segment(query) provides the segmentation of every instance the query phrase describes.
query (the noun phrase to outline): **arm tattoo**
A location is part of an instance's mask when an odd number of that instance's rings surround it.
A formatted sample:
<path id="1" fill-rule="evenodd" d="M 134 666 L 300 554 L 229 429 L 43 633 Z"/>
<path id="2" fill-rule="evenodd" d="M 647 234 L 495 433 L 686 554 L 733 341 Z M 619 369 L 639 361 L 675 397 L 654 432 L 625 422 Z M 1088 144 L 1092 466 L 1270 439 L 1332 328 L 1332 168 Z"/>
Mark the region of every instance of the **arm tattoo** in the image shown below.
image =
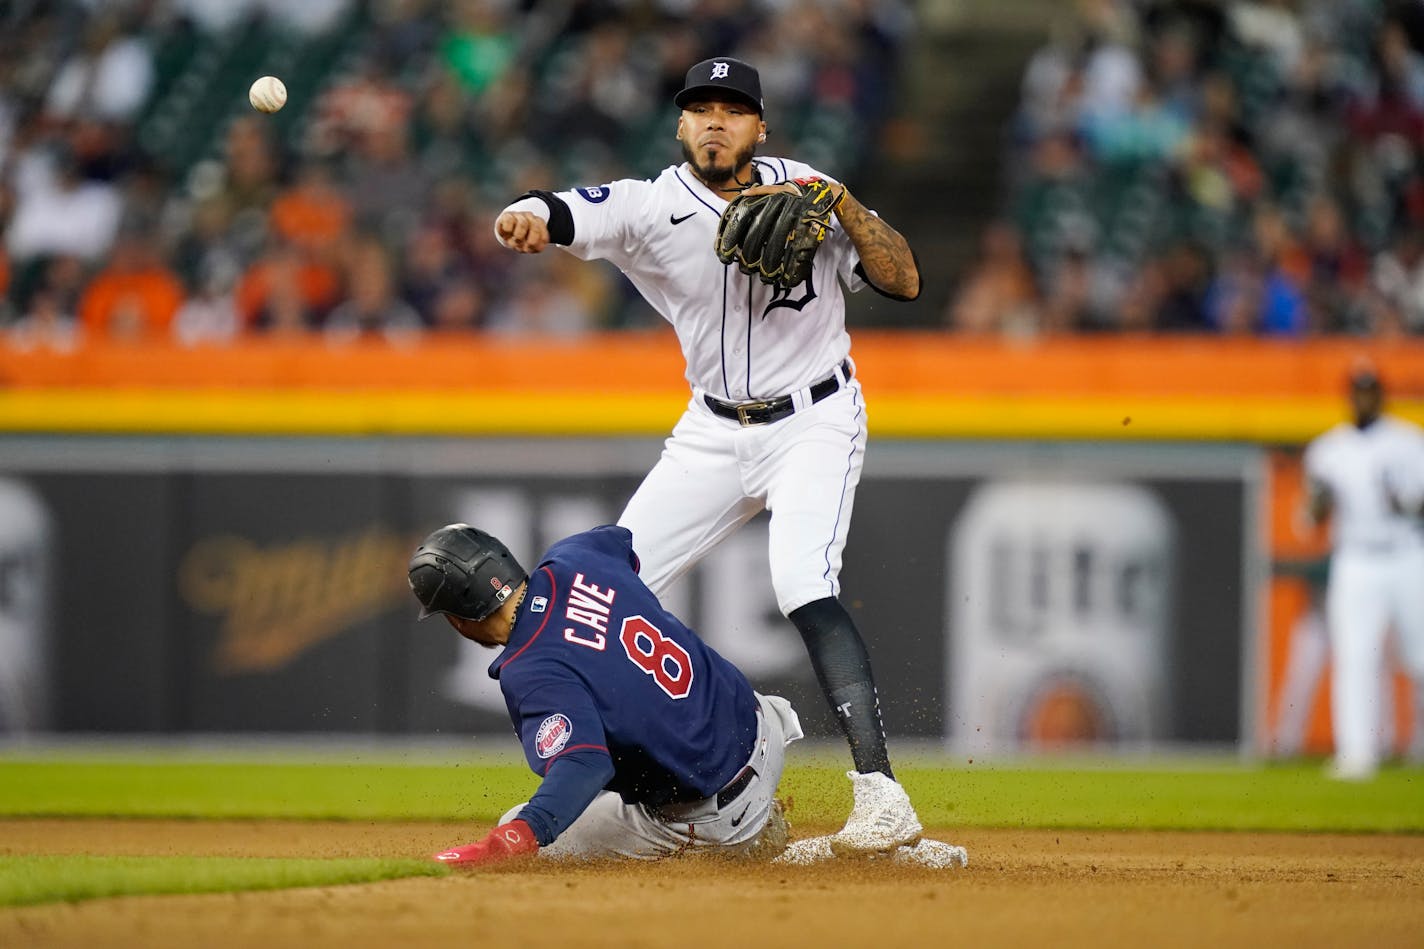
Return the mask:
<path id="1" fill-rule="evenodd" d="M 905 238 L 889 225 L 871 213 L 847 191 L 836 213 L 858 252 L 865 274 L 871 283 L 888 295 L 907 300 L 917 298 L 921 288 L 920 275 L 913 255 Z"/>

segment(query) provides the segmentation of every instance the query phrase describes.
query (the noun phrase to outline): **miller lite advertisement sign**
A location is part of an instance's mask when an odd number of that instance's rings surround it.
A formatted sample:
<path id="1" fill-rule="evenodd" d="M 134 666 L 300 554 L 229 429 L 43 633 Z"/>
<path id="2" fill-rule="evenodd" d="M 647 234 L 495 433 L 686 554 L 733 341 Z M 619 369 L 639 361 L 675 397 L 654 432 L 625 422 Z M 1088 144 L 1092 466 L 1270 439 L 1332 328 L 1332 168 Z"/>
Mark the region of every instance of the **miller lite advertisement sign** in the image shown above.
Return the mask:
<path id="1" fill-rule="evenodd" d="M 662 450 L 659 440 L 523 439 L 347 442 L 203 439 L 176 450 L 142 438 L 92 441 L 77 437 L 12 444 L 0 461 L 0 732 L 281 733 L 508 735 L 508 711 L 486 649 L 435 624 L 419 624 L 405 569 L 411 552 L 433 527 L 463 521 L 495 534 L 528 566 L 561 537 L 614 521 Z M 1257 733 L 1252 647 L 1265 623 L 1257 607 L 1268 574 L 1260 515 L 1265 455 L 1251 446 L 968 443 L 882 440 L 873 442 L 856 493 L 839 594 L 871 653 L 886 732 L 977 758 L 1071 748 L 1130 750 L 1145 745 L 1227 745 Z M 761 512 L 721 542 L 663 594 L 662 602 L 761 691 L 791 700 L 809 737 L 843 742 L 797 629 L 781 611 L 770 568 L 771 520 Z M 570 742 L 571 719 L 551 712 L 531 753 L 553 758 Z M 83 595 L 51 596 L 47 576 L 58 556 L 84 583 Z M 524 609 L 544 614 L 563 605 L 534 598 Z M 510 596 L 508 576 L 479 587 Z"/>
<path id="2" fill-rule="evenodd" d="M 1176 554 L 1174 527 L 1169 510 L 1147 489 L 1128 483 L 1028 480 L 987 483 L 977 488 L 950 530 L 952 582 L 950 683 L 952 743 L 969 754 L 1101 743 L 1145 742 L 1166 737 L 1171 684 L 1167 667 Z"/>

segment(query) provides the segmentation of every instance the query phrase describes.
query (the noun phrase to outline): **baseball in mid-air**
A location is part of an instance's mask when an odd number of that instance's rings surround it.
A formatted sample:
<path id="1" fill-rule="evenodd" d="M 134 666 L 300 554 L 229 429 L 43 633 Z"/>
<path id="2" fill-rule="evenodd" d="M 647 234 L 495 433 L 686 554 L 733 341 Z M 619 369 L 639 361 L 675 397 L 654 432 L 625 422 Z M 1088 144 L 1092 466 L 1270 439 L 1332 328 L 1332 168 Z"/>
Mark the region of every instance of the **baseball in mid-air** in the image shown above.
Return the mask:
<path id="1" fill-rule="evenodd" d="M 249 92 L 249 99 L 252 106 L 259 111 L 266 113 L 274 113 L 281 109 L 287 100 L 287 89 L 281 80 L 272 76 L 263 76 L 255 81 L 251 86 Z"/>

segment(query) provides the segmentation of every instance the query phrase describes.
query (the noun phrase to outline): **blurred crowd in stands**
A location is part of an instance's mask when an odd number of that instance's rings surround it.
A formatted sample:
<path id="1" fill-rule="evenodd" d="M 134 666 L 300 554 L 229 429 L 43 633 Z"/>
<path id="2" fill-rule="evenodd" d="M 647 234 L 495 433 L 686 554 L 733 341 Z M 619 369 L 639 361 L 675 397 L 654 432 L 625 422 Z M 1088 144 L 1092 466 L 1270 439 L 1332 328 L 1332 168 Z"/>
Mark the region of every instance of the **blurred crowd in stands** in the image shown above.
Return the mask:
<path id="1" fill-rule="evenodd" d="M 904 51 L 916 25 L 907 0 L 13 0 L 0 9 L 0 330 L 14 345 L 73 347 L 86 338 L 168 336 L 196 346 L 253 334 L 320 333 L 333 340 L 378 335 L 400 342 L 436 330 L 566 334 L 659 322 L 616 273 L 553 254 L 514 261 L 492 241 L 492 215 L 522 191 L 649 176 L 678 159 L 671 100 L 691 62 L 728 51 L 760 64 L 775 151 L 854 180 L 895 107 Z M 958 331 L 1017 335 L 1120 330 L 1284 335 L 1424 333 L 1424 0 L 1063 0 L 1045 42 L 1023 69 L 1020 98 L 1006 122 L 1002 214 L 983 231 L 979 258 L 957 279 L 943 322 Z M 286 110 L 266 117 L 246 105 L 246 86 L 264 72 L 283 77 L 292 93 Z"/>
<path id="2" fill-rule="evenodd" d="M 1329 333 L 1385 335 L 1424 331 L 1424 3 L 1363 0 L 1064 0 L 1052 37 L 1028 62 L 1008 136 L 1004 212 L 983 234 L 979 261 L 959 286 L 945 313 L 946 324 L 965 331 L 1017 334 L 1126 330 L 1287 336 Z"/>
<path id="3" fill-rule="evenodd" d="M 377 335 L 398 343 L 434 331 L 575 334 L 598 328 L 649 325 L 657 320 L 617 274 L 553 253 L 515 261 L 492 238 L 493 213 L 524 191 L 649 176 L 679 159 L 671 100 L 689 64 L 728 51 L 759 63 L 779 149 L 844 176 L 865 158 L 896 81 L 898 51 L 913 23 L 900 0 L 11 0 L 0 8 L 0 330 L 14 346 L 72 348 L 87 339 L 171 338 L 198 346 L 259 334 L 319 334 L 336 341 Z M 269 72 L 286 80 L 291 96 L 283 112 L 263 116 L 246 105 L 247 85 Z"/>

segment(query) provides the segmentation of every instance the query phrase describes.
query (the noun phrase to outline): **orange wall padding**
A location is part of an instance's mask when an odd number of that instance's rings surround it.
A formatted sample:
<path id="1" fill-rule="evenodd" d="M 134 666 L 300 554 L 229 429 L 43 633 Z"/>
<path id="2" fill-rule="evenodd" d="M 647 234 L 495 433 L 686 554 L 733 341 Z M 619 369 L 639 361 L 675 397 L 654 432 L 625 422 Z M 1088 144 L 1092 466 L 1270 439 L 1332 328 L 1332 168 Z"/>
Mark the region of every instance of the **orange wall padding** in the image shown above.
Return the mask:
<path id="1" fill-rule="evenodd" d="M 1370 358 L 1390 382 L 1396 395 L 1415 397 L 1424 392 L 1424 341 L 1397 342 L 1324 340 L 1300 342 L 1255 339 L 1143 337 L 1124 336 L 1056 339 L 1023 344 L 1000 340 L 965 340 L 941 335 L 919 336 L 878 335 L 857 337 L 851 353 L 864 368 L 864 378 L 885 391 L 953 392 L 1094 395 L 1116 392 L 1172 396 L 1341 395 L 1344 377 L 1356 360 Z"/>
<path id="2" fill-rule="evenodd" d="M 222 347 L 186 348 L 168 342 L 137 345 L 89 343 L 72 352 L 24 351 L 0 346 L 0 387 L 320 388 L 540 390 L 551 392 L 683 392 L 683 363 L 671 330 L 589 336 L 576 340 L 481 337 L 431 338 L 406 346 L 376 342 L 336 345 L 321 341 L 249 340 Z M 876 393 L 906 395 L 1030 395 L 1099 396 L 1113 393 L 1168 396 L 1335 397 L 1342 394 L 1342 380 L 1356 359 L 1369 358 L 1381 369 L 1394 396 L 1414 400 L 1424 397 L 1424 340 L 1339 340 L 1280 341 L 1249 338 L 1094 337 L 1028 341 L 965 338 L 930 332 L 856 332 L 851 352 L 866 387 Z"/>

